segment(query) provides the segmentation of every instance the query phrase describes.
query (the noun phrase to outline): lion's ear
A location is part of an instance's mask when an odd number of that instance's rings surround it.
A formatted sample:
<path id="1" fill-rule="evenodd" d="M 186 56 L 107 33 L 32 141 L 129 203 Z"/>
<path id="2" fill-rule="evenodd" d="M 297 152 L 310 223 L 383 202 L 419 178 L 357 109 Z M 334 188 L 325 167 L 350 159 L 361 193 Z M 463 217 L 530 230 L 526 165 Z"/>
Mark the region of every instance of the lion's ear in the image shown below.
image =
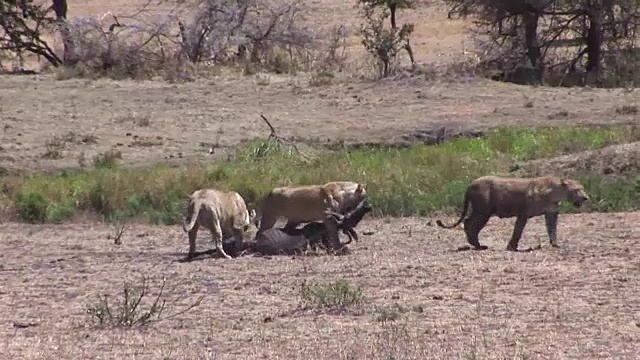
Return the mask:
<path id="1" fill-rule="evenodd" d="M 365 191 L 366 189 L 366 183 L 359 183 L 357 187 L 357 191 L 360 192 Z"/>
<path id="2" fill-rule="evenodd" d="M 568 188 L 568 184 L 566 180 L 566 179 L 562 178 L 561 181 L 561 186 L 566 188 L 567 186 Z"/>

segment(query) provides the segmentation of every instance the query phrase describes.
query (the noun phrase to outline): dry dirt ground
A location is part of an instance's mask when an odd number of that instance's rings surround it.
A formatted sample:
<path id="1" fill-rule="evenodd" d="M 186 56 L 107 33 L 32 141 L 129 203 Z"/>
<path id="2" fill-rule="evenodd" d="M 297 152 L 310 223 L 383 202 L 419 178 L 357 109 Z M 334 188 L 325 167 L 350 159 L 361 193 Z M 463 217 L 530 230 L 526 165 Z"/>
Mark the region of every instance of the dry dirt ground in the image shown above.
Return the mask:
<path id="1" fill-rule="evenodd" d="M 79 224 L 55 226 L 2 225 L 0 251 L 0 359 L 96 359 L 119 358 L 154 359 L 366 359 L 488 358 L 543 359 L 637 359 L 640 355 L 639 259 L 635 252 L 640 246 L 640 213 L 628 213 L 561 215 L 559 229 L 561 249 L 549 248 L 542 219 L 533 220 L 526 229 L 520 248 L 532 247 L 542 240 L 542 250 L 514 253 L 503 251 L 514 222 L 493 219 L 482 234 L 490 250 L 457 252 L 456 248 L 464 243 L 462 231 L 428 227 L 427 219 L 367 220 L 358 229 L 374 233 L 350 245 L 352 254 L 337 257 L 323 256 L 261 258 L 249 256 L 229 260 L 207 257 L 188 263 L 177 261 L 185 255 L 187 242 L 179 227 L 133 225 L 124 235 L 121 247 L 106 239 L 112 228 L 98 224 Z M 139 285 L 142 275 L 148 276 L 154 295 L 165 277 L 164 297 L 171 305 L 165 314 L 169 316 L 203 296 L 201 305 L 142 329 L 120 330 L 92 328 L 84 312 L 100 292 L 109 294 L 112 305 L 120 299 L 125 279 Z M 301 310 L 300 286 L 304 280 L 323 282 L 341 278 L 363 289 L 364 303 L 343 314 Z M 212 247 L 207 235 L 200 234 L 199 249 Z M 382 322 L 383 315 L 396 320 Z"/>
<path id="2" fill-rule="evenodd" d="M 187 249 L 187 240 L 180 227 L 130 225 L 120 246 L 113 245 L 111 226 L 89 222 L 51 226 L 0 224 L 0 359 L 97 359 L 118 358 L 163 359 L 378 359 L 475 358 L 634 359 L 640 357 L 639 265 L 640 212 L 631 213 L 562 215 L 559 226 L 561 249 L 549 248 L 541 218 L 526 226 L 522 249 L 544 241 L 542 250 L 514 254 L 503 251 L 514 221 L 493 219 L 481 234 L 489 251 L 454 251 L 465 242 L 463 232 L 427 226 L 428 219 L 365 220 L 357 230 L 375 232 L 350 245 L 353 254 L 336 257 L 246 257 L 230 260 L 207 258 L 189 263 L 178 262 Z M 414 139 L 416 132 L 438 128 L 480 130 L 502 125 L 638 123 L 638 115 L 616 113 L 616 108 L 638 105 L 639 90 L 548 89 L 478 81 L 443 84 L 418 77 L 372 82 L 352 80 L 321 86 L 309 86 L 309 76 L 223 75 L 180 85 L 154 81 L 56 80 L 54 74 L 35 76 L 0 76 L 0 172 L 43 171 L 90 164 L 92 157 L 113 148 L 120 150 L 126 165 L 193 160 L 212 160 L 228 153 L 240 142 L 269 134 L 259 115 L 269 117 L 281 135 L 321 143 L 399 142 Z M 164 296 L 170 304 L 165 319 L 143 329 L 98 329 L 91 327 L 85 311 L 99 293 L 109 294 L 112 304 L 119 300 L 125 279 L 139 285 L 142 276 L 149 276 L 154 295 L 166 277 Z M 410 15 L 419 20 L 413 45 L 420 64 L 444 64 L 465 55 L 464 21 L 447 21 L 443 8 L 430 6 Z M 363 288 L 365 303 L 341 315 L 301 310 L 300 287 L 303 280 L 324 282 L 340 278 Z M 315 9 L 310 25 L 357 24 L 351 1 L 319 0 L 309 2 Z M 141 1 L 69 1 L 70 16 L 100 16 L 107 11 L 131 13 Z M 203 303 L 183 314 L 178 312 L 203 295 Z M 205 230 L 198 241 L 201 249 L 212 247 Z M 358 54 L 358 42 L 352 38 L 350 52 Z M 211 144 L 219 146 L 212 157 L 207 154 Z M 397 319 L 382 323 L 383 315 Z M 365 63 L 354 55 L 354 63 Z"/>
<path id="3" fill-rule="evenodd" d="M 268 136 L 269 130 L 258 115 L 263 114 L 271 121 L 281 135 L 321 143 L 399 142 L 421 130 L 430 130 L 445 126 L 450 129 L 485 129 L 501 125 L 533 126 L 543 124 L 563 125 L 569 123 L 613 124 L 639 122 L 638 114 L 618 114 L 616 108 L 638 103 L 639 91 L 535 88 L 482 81 L 466 84 L 434 84 L 418 79 L 411 79 L 309 88 L 301 75 L 294 80 L 285 78 L 274 79 L 267 85 L 259 85 L 251 78 L 220 78 L 179 85 L 159 82 L 54 80 L 50 77 L 0 77 L 0 166 L 13 171 L 45 170 L 76 167 L 81 163 L 90 164 L 95 155 L 113 148 L 121 151 L 124 164 L 145 164 L 180 159 L 207 160 L 210 144 L 219 145 L 216 153 L 222 156 L 241 141 Z M 533 101 L 533 108 L 524 106 Z"/>

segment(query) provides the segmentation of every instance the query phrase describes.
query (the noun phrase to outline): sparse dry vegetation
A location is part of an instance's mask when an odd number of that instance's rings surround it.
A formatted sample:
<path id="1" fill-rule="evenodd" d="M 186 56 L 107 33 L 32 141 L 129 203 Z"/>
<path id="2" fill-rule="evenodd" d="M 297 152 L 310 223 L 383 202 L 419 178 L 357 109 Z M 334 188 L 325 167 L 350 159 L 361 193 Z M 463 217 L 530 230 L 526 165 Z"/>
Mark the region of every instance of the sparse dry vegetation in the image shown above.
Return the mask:
<path id="1" fill-rule="evenodd" d="M 86 312 L 93 324 L 100 327 L 130 327 L 146 326 L 152 323 L 160 321 L 164 319 L 163 314 L 166 310 L 167 302 L 163 297 L 163 293 L 166 281 L 163 279 L 160 287 L 155 296 L 151 296 L 151 300 L 149 300 L 149 292 L 150 290 L 147 277 L 143 276 L 141 280 L 141 284 L 137 287 L 125 281 L 122 290 L 122 297 L 118 300 L 112 300 L 119 297 L 105 294 L 97 294 L 95 303 L 87 305 Z M 201 297 L 192 304 L 179 313 L 184 313 L 200 305 L 202 301 L 203 297 Z"/>
<path id="2" fill-rule="evenodd" d="M 360 288 L 352 285 L 348 282 L 344 280 L 337 280 L 337 281 L 324 284 L 302 282 L 300 289 L 300 296 L 303 302 L 303 309 L 319 310 L 334 313 L 342 313 L 352 308 L 362 304 L 364 297 Z"/>
<path id="3" fill-rule="evenodd" d="M 640 320 L 632 305 L 640 288 L 636 251 L 640 243 L 640 139 L 638 102 L 638 1 L 368 0 L 351 1 L 243 0 L 20 1 L 0 1 L 0 67 L 8 73 L 0 82 L 0 287 L 2 357 L 26 359 L 74 358 L 211 359 L 259 358 L 280 359 L 426 359 L 635 358 L 640 347 Z M 357 228 L 360 239 L 345 256 L 243 256 L 227 261 L 207 257 L 182 263 L 188 240 L 180 226 L 187 194 L 200 187 L 232 188 L 252 203 L 274 186 L 315 183 L 333 180 L 366 181 L 373 212 Z M 563 205 L 558 227 L 560 247 L 513 254 L 503 251 L 513 228 L 513 219 L 492 219 L 479 237 L 490 249 L 482 252 L 455 252 L 465 242 L 463 232 L 433 228 L 433 220 L 458 213 L 469 180 L 484 174 L 538 175 L 550 173 L 580 179 L 593 200 L 581 210 Z M 535 218 L 526 227 L 521 246 L 538 245 L 545 236 L 544 219 Z M 197 243 L 210 249 L 210 238 L 206 231 Z"/>

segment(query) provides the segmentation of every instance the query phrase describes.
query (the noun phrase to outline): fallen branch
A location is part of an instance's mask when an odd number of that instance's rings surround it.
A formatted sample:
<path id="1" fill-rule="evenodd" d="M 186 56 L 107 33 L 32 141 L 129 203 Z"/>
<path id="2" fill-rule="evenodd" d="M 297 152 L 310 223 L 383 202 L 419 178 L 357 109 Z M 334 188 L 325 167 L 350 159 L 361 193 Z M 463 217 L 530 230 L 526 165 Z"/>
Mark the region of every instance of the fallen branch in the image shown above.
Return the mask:
<path id="1" fill-rule="evenodd" d="M 276 130 L 266 117 L 261 113 L 260 116 L 270 129 L 270 134 L 267 140 L 269 141 L 273 141 L 282 145 L 288 146 L 294 149 L 298 155 L 300 155 L 304 160 L 309 160 L 309 157 L 300 151 L 297 146 L 293 141 L 286 139 L 278 135 Z"/>

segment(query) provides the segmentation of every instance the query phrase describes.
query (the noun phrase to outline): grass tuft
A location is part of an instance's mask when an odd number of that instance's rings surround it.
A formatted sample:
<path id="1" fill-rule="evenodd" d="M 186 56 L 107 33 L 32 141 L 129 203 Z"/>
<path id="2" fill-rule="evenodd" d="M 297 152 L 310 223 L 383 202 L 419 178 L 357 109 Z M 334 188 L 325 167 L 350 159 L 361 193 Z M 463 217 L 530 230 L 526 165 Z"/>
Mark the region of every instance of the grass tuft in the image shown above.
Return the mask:
<path id="1" fill-rule="evenodd" d="M 95 161 L 95 168 L 84 171 L 68 171 L 59 175 L 39 175 L 7 180 L 1 185 L 17 214 L 28 222 L 59 222 L 79 211 L 93 211 L 106 220 L 132 218 L 145 218 L 153 223 L 174 224 L 181 220 L 188 194 L 199 188 L 212 187 L 237 191 L 249 202 L 254 202 L 275 186 L 314 184 L 340 180 L 352 180 L 366 183 L 375 216 L 426 216 L 435 211 L 458 212 L 466 187 L 474 177 L 491 174 L 507 174 L 515 161 L 524 161 L 601 148 L 610 145 L 640 140 L 640 133 L 631 126 L 604 128 L 561 128 L 545 127 L 533 129 L 501 128 L 478 139 L 459 138 L 437 146 L 420 145 L 402 149 L 385 149 L 363 148 L 357 150 L 322 153 L 310 160 L 301 157 L 289 147 L 261 140 L 248 143 L 231 159 L 214 165 L 192 165 L 182 168 L 159 165 L 142 169 L 131 169 L 116 165 L 117 154 L 106 154 Z M 592 211 L 620 211 L 640 208 L 639 179 L 609 179 L 591 174 L 579 177 L 593 199 Z"/>
<path id="2" fill-rule="evenodd" d="M 317 309 L 335 311 L 343 311 L 349 308 L 362 304 L 364 297 L 360 288 L 353 286 L 344 280 L 337 280 L 337 281 L 324 284 L 314 283 L 303 283 L 300 289 L 300 296 L 306 309 Z"/>

